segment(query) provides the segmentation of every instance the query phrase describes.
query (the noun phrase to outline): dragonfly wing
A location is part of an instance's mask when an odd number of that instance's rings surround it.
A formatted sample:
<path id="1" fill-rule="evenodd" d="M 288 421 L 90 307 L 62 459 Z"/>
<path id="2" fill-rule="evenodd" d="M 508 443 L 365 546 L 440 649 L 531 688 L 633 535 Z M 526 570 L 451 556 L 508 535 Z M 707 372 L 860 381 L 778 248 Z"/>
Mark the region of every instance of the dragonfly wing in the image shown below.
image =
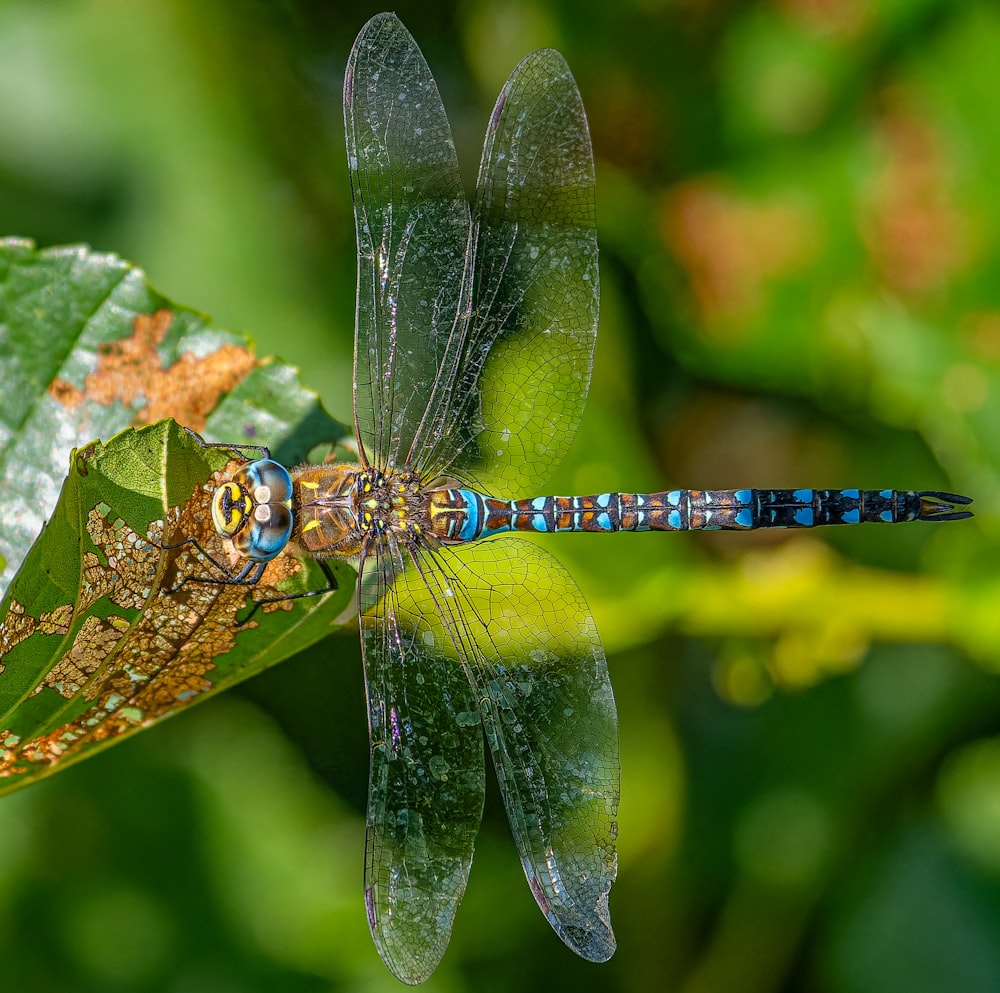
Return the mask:
<path id="1" fill-rule="evenodd" d="M 554 50 L 540 50 L 526 57 L 513 71 L 498 98 L 487 131 L 479 174 L 464 284 L 472 309 L 469 324 L 455 327 L 463 342 L 432 409 L 434 423 L 420 435 L 416 465 L 426 465 L 499 496 L 510 496 L 517 487 L 547 478 L 569 450 L 581 417 L 590 382 L 599 308 L 594 162 L 586 116 L 577 85 L 563 57 Z"/>
<path id="2" fill-rule="evenodd" d="M 607 897 L 617 872 L 616 840 L 620 774 L 617 716 L 603 649 L 586 602 L 568 572 L 546 551 L 525 540 L 509 538 L 444 548 L 420 561 L 430 591 L 424 595 L 443 605 L 448 635 L 470 670 L 515 842 L 533 895 L 557 934 L 573 951 L 592 961 L 606 961 L 615 950 Z"/>
<path id="3" fill-rule="evenodd" d="M 408 463 L 417 435 L 425 431 L 425 415 L 456 323 L 470 220 L 469 205 L 461 178 L 450 126 L 433 77 L 413 38 L 393 14 L 378 14 L 363 27 L 350 54 L 345 81 L 345 128 L 357 234 L 358 268 L 354 386 L 358 437 L 372 463 L 383 469 Z"/>
<path id="4" fill-rule="evenodd" d="M 432 611 L 425 620 L 414 599 L 428 594 L 394 547 L 369 563 L 361 586 L 362 640 L 368 701 L 371 758 L 366 840 L 365 893 L 371 931 L 381 958 L 397 978 L 410 985 L 424 981 L 436 967 L 448 945 L 455 913 L 466 887 L 484 801 L 484 749 L 477 702 L 466 675 Z"/>

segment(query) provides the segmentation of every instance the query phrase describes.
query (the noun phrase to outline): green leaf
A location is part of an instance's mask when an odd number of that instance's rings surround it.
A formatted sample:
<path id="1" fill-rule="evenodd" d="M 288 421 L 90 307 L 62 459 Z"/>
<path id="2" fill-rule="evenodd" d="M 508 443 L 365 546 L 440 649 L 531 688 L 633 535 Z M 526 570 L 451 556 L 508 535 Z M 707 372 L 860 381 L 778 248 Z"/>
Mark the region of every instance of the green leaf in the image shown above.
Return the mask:
<path id="1" fill-rule="evenodd" d="M 324 413 L 315 394 L 301 387 L 294 369 L 276 361 L 257 361 L 245 336 L 213 327 L 204 316 L 171 303 L 150 287 L 142 270 L 112 255 L 77 246 L 37 250 L 29 240 L 0 238 L 0 382 L 4 385 L 0 416 L 0 559 L 1 595 L 55 504 L 69 451 L 95 437 L 107 438 L 127 427 L 171 417 L 214 441 L 269 445 L 277 458 L 292 463 L 303 460 L 311 447 L 343 438 L 347 431 Z"/>
<path id="2" fill-rule="evenodd" d="M 21 565 L 0 608 L 0 794 L 36 779 L 293 655 L 324 636 L 352 599 L 355 571 L 341 562 L 331 566 L 338 589 L 330 595 L 280 601 L 254 611 L 246 603 L 327 588 L 327 579 L 316 563 L 279 555 L 254 588 L 185 580 L 218 576 L 234 559 L 210 524 L 212 492 L 242 461 L 240 453 L 204 445 L 177 422 L 234 445 L 270 445 L 279 459 L 295 461 L 320 442 L 334 444 L 345 435 L 287 365 L 257 361 L 244 337 L 211 327 L 203 317 L 169 303 L 149 287 L 141 269 L 81 247 L 37 251 L 28 241 L 0 240 L 0 378 L 9 385 L 0 414 L 0 550 L 6 560 L 3 582 Z M 177 418 L 131 427 L 167 413 Z M 96 433 L 111 439 L 83 444 Z"/>

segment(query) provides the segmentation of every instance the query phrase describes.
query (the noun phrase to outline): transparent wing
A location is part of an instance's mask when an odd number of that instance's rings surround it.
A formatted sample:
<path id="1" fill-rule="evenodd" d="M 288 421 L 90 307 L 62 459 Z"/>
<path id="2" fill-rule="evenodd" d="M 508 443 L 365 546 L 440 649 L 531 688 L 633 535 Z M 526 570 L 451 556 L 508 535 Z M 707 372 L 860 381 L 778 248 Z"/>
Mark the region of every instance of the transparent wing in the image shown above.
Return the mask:
<path id="1" fill-rule="evenodd" d="M 598 283 L 593 159 L 586 119 L 576 83 L 559 53 L 539 50 L 519 63 L 499 96 L 487 132 L 471 223 L 448 122 L 431 74 L 414 41 L 393 14 L 380 14 L 363 28 L 350 57 L 345 84 L 345 120 L 358 242 L 359 268 L 355 360 L 355 407 L 360 442 L 379 468 L 409 465 L 425 478 L 452 476 L 501 496 L 551 473 L 572 442 L 588 392 L 598 313 Z"/>
<path id="2" fill-rule="evenodd" d="M 533 895 L 557 934 L 573 951 L 592 961 L 605 961 L 615 950 L 607 897 L 617 871 L 616 848 L 619 771 L 617 716 L 604 655 L 590 612 L 569 573 L 545 551 L 525 540 L 507 539 L 425 550 L 402 578 L 412 594 L 406 598 L 418 615 L 399 623 L 405 631 L 422 616 L 435 616 L 433 642 L 444 641 L 455 659 L 462 658 L 474 687 L 514 838 Z"/>
<path id="3" fill-rule="evenodd" d="M 477 702 L 465 673 L 443 631 L 437 610 L 427 604 L 428 592 L 405 568 L 401 549 L 393 547 L 367 562 L 361 589 L 362 639 L 368 701 L 371 758 L 366 839 L 365 895 L 371 931 L 381 958 L 397 978 L 410 985 L 424 981 L 438 964 L 449 942 L 454 916 L 466 886 L 484 800 L 484 749 Z"/>
<path id="4" fill-rule="evenodd" d="M 454 346 L 430 409 L 432 416 L 418 437 L 414 466 L 428 467 L 499 496 L 511 496 L 521 484 L 537 485 L 562 461 L 574 438 L 589 388 L 599 309 L 594 167 L 589 131 L 578 88 L 562 56 L 552 49 L 529 54 L 513 71 L 497 100 L 486 135 L 464 279 L 463 306 L 472 306 L 467 320 L 456 323 Z"/>
<path id="5" fill-rule="evenodd" d="M 393 14 L 379 14 L 364 26 L 350 54 L 345 79 L 345 128 L 357 234 L 358 268 L 354 385 L 357 436 L 371 462 L 382 469 L 407 463 L 424 419 L 456 320 L 471 216 L 447 117 L 430 70 L 409 33 Z"/>

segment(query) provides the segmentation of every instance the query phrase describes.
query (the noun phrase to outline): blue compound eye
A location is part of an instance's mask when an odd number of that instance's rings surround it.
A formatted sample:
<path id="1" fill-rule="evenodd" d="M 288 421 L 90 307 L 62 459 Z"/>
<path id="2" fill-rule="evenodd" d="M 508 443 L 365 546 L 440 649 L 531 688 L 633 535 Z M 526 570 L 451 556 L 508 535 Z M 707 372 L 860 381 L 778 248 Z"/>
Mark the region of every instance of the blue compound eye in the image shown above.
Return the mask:
<path id="1" fill-rule="evenodd" d="M 272 459 L 262 459 L 250 463 L 238 472 L 234 478 L 237 483 L 243 486 L 252 498 L 255 505 L 266 504 L 283 504 L 292 500 L 293 488 L 290 474 L 286 468 Z"/>
<path id="2" fill-rule="evenodd" d="M 240 554 L 255 561 L 266 562 L 274 558 L 284 549 L 291 537 L 293 526 L 293 516 L 289 508 L 280 502 L 256 505 L 247 526 L 233 538 L 233 545 Z"/>

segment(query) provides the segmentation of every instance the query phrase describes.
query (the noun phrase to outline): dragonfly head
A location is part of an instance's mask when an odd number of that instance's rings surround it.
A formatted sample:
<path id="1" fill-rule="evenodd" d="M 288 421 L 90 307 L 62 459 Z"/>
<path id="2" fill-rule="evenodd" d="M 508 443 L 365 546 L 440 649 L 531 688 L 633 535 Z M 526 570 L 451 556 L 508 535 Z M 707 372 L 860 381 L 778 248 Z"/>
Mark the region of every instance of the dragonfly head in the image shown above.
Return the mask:
<path id="1" fill-rule="evenodd" d="M 292 484 L 290 474 L 283 466 L 271 459 L 261 459 L 249 463 L 238 470 L 230 481 L 219 486 L 214 493 L 211 506 L 213 525 L 220 536 L 231 540 L 238 553 L 255 561 L 266 562 L 276 557 L 287 545 L 293 531 L 292 498 Z"/>

